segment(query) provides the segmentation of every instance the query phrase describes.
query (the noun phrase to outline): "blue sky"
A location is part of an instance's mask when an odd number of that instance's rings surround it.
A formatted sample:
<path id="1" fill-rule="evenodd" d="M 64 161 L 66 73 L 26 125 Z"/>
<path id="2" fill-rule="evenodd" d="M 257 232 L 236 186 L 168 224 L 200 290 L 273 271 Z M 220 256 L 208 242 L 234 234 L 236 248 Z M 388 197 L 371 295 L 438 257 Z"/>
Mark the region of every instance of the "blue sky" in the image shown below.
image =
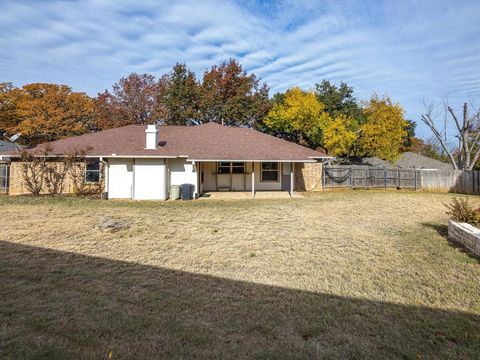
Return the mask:
<path id="1" fill-rule="evenodd" d="M 465 100 L 480 105 L 480 1 L 403 0 L 381 1 L 326 0 L 322 1 L 205 1 L 185 0 L 168 2 L 162 1 L 93 0 L 87 1 L 17 1 L 1 0 L 0 5 L 0 81 L 11 81 L 18 86 L 32 82 L 52 82 L 68 84 L 76 91 L 84 91 L 93 96 L 111 86 L 115 81 L 131 72 L 147 72 L 159 76 L 168 71 L 177 62 L 184 62 L 199 75 L 208 67 L 231 57 L 237 58 L 248 71 L 253 71 L 270 85 L 272 94 L 296 85 L 306 89 L 325 78 L 335 82 L 344 81 L 354 87 L 358 99 L 367 99 L 372 93 L 387 94 L 403 105 L 409 118 L 418 121 L 423 110 L 422 100 L 434 100 L 439 104 L 447 96 L 451 104 L 458 107 Z M 428 131 L 419 123 L 418 134 L 428 137 Z"/>

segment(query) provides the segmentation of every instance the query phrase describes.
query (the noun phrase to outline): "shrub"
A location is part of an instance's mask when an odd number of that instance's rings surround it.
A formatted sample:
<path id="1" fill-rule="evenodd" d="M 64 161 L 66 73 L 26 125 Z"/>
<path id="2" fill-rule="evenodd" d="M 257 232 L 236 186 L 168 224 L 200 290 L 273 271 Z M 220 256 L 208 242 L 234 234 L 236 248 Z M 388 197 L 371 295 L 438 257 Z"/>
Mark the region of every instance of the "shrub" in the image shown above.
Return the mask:
<path id="1" fill-rule="evenodd" d="M 42 152 L 36 153 L 30 153 L 25 150 L 21 152 L 21 169 L 22 179 L 25 186 L 30 193 L 34 196 L 39 196 L 42 191 L 45 180 L 45 177 L 47 166 L 46 166 L 48 155 L 49 157 L 50 149 L 47 145 Z"/>
<path id="2" fill-rule="evenodd" d="M 468 198 L 458 198 L 454 197 L 450 204 L 445 204 L 448 209 L 447 214 L 451 216 L 451 219 L 455 221 L 468 223 L 473 224 L 480 224 L 480 208 L 476 208 L 469 202 Z"/>

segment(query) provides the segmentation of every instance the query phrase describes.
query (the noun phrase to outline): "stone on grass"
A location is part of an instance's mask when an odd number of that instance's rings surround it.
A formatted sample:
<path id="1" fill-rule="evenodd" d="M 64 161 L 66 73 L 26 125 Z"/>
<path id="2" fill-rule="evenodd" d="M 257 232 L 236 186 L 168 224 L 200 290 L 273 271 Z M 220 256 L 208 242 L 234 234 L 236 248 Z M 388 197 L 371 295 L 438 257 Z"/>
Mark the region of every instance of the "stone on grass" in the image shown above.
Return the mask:
<path id="1" fill-rule="evenodd" d="M 128 229 L 130 227 L 130 223 L 127 221 L 122 220 L 118 220 L 106 217 L 102 219 L 100 224 L 96 226 L 97 229 L 103 232 L 110 232 L 112 233 L 117 232 L 124 229 Z"/>

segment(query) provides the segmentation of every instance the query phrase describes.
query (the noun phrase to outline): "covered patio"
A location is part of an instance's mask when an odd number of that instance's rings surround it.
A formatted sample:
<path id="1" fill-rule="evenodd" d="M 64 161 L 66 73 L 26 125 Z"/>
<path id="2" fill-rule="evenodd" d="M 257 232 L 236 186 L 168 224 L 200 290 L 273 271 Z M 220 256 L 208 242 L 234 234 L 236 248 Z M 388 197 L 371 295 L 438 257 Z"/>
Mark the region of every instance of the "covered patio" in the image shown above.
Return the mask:
<path id="1" fill-rule="evenodd" d="M 243 194 L 253 197 L 258 196 L 259 192 L 283 194 L 288 197 L 292 196 L 295 190 L 295 163 L 290 161 L 232 161 L 221 160 L 217 161 L 195 161 L 198 176 L 197 181 L 198 187 L 200 194 L 209 194 L 234 193 Z"/>

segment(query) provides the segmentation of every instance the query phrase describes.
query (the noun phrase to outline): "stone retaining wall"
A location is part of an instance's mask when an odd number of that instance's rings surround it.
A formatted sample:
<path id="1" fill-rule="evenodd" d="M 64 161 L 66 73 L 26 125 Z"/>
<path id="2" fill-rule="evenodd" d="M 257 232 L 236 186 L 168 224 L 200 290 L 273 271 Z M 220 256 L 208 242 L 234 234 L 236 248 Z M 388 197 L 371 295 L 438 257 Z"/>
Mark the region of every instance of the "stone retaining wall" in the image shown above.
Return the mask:
<path id="1" fill-rule="evenodd" d="M 466 223 L 460 223 L 450 220 L 449 219 L 448 228 L 448 238 L 451 240 L 461 244 L 474 254 L 480 257 L 480 229 Z"/>

